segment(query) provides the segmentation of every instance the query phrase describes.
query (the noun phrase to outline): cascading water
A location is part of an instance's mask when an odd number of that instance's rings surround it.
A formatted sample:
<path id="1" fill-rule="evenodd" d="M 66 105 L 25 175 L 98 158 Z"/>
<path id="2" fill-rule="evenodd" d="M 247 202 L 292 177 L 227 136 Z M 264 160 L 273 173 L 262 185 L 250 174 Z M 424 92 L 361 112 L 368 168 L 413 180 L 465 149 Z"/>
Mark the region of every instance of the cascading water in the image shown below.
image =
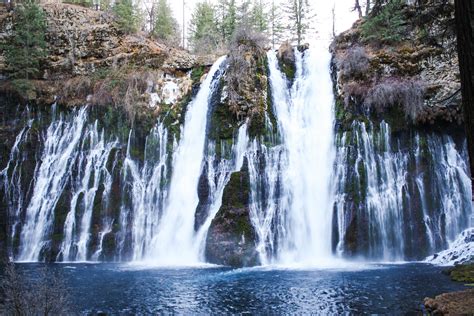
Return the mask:
<path id="1" fill-rule="evenodd" d="M 129 140 L 127 154 L 124 163 L 123 179 L 125 183 L 130 183 L 130 187 L 125 188 L 130 191 L 131 201 L 131 205 L 124 204 L 121 210 L 122 222 L 126 221 L 130 214 L 134 214 L 131 225 L 132 245 L 132 260 L 136 261 L 141 260 L 149 249 L 152 238 L 157 232 L 160 217 L 163 211 L 165 200 L 167 195 L 168 163 L 168 132 L 162 124 L 158 124 L 153 129 L 147 138 L 145 148 L 145 163 L 141 170 L 138 162 L 131 157 L 131 145 Z"/>
<path id="2" fill-rule="evenodd" d="M 63 189 L 66 184 L 66 180 L 72 172 L 73 161 L 78 153 L 77 149 L 82 135 L 82 131 L 86 123 L 87 114 L 87 110 L 84 106 L 75 117 L 71 125 L 62 117 L 58 120 L 52 123 L 48 129 L 45 141 L 43 154 L 41 160 L 42 162 L 35 177 L 35 184 L 32 198 L 26 211 L 26 217 L 25 224 L 22 229 L 21 238 L 21 247 L 19 257 L 19 261 L 36 261 L 39 259 L 41 250 L 46 246 L 47 242 L 45 238 L 47 234 L 51 231 L 54 217 L 53 211 Z"/>
<path id="3" fill-rule="evenodd" d="M 99 186 L 103 184 L 103 196 L 107 197 L 112 184 L 111 175 L 107 169 L 106 165 L 111 151 L 117 144 L 116 142 L 107 142 L 103 131 L 99 133 L 96 121 L 95 124 L 89 127 L 83 136 L 83 140 L 79 150 L 77 167 L 78 175 L 73 179 L 72 190 L 73 194 L 71 199 L 70 210 L 66 217 L 64 225 L 64 237 L 58 258 L 60 258 L 64 261 L 86 261 L 90 258 L 88 250 L 91 234 L 91 222 L 94 204 Z M 83 213 L 80 217 L 78 212 Z"/>
<path id="4" fill-rule="evenodd" d="M 10 171 L 9 181 L 3 181 L 8 200 L 17 203 L 9 208 L 9 215 L 12 220 L 10 231 L 12 240 L 19 240 L 18 249 L 14 254 L 19 261 L 36 261 L 45 259 L 44 251 L 50 248 L 52 242 L 51 237 L 58 228 L 61 232 L 62 240 L 57 260 L 89 260 L 88 246 L 90 242 L 92 212 L 98 198 L 97 191 L 102 190 L 101 199 L 107 198 L 112 179 L 105 168 L 110 152 L 117 142 L 106 142 L 103 132 L 99 133 L 97 123 L 89 125 L 87 123 L 88 116 L 86 107 L 67 115 L 62 114 L 56 119 L 56 109 L 53 105 L 53 119 L 44 136 L 44 147 L 40 149 L 41 157 L 36 164 L 34 176 L 28 189 L 22 178 L 22 168 L 28 168 L 32 161 L 26 161 L 23 152 L 20 156 L 19 148 L 22 142 L 27 142 L 33 119 L 20 133 L 12 150 L 9 163 L 1 174 L 8 177 Z M 65 227 L 55 227 L 55 210 L 66 206 L 57 206 L 66 190 L 70 186 L 71 197 L 69 211 L 63 223 L 57 223 Z M 28 202 L 23 201 L 28 196 Z"/>
<path id="5" fill-rule="evenodd" d="M 270 51 L 268 58 L 273 107 L 266 114 L 267 133 L 251 140 L 247 134 L 247 122 L 234 132 L 234 139 L 215 141 L 209 132 L 214 121 L 208 119 L 219 104 L 215 104 L 224 69 L 224 57 L 215 63 L 187 111 L 179 143 L 163 123 L 157 122 L 143 143 L 132 129 L 126 145 L 126 135 L 113 140 L 100 129 L 98 122 L 91 123 L 87 107 L 57 116 L 55 111 L 46 133 L 32 120 L 20 131 L 14 143 L 6 166 L 0 173 L 1 188 L 11 222 L 9 230 L 11 252 L 16 260 L 29 261 L 49 260 L 66 261 L 106 260 L 135 261 L 163 265 L 189 265 L 203 262 L 207 234 L 222 205 L 223 192 L 233 172 L 240 171 L 246 156 L 250 183 L 249 209 L 251 222 L 257 236 L 255 245 L 262 264 L 333 265 L 335 256 L 358 256 L 378 260 L 418 260 L 450 246 L 461 247 L 455 237 L 470 225 L 470 184 L 462 139 L 441 134 L 418 131 L 392 133 L 387 123 L 354 122 L 349 131 L 338 133 L 334 142 L 333 94 L 329 68 L 330 56 L 325 46 L 303 52 L 295 51 L 296 71 L 292 87 L 279 69 L 276 55 Z M 37 134 L 44 136 L 38 143 L 34 139 Z"/>
<path id="6" fill-rule="evenodd" d="M 252 187 L 251 200 L 252 220 L 259 238 L 259 251 L 262 262 L 273 262 L 283 264 L 299 263 L 308 264 L 317 264 L 331 257 L 331 214 L 332 204 L 330 180 L 333 161 L 333 94 L 329 68 L 331 56 L 325 48 L 314 50 L 308 50 L 302 53 L 295 50 L 296 60 L 296 76 L 290 91 L 287 87 L 287 80 L 278 68 L 278 62 L 274 52 L 269 52 L 268 57 L 274 111 L 278 121 L 278 128 L 283 145 L 272 148 L 267 148 L 254 142 L 249 161 Z M 257 168 L 262 155 L 265 162 L 264 171 Z"/>
<path id="7" fill-rule="evenodd" d="M 208 108 L 212 94 L 218 86 L 221 73 L 221 67 L 226 57 L 221 57 L 212 67 L 195 98 L 189 105 L 180 142 L 173 158 L 173 172 L 170 185 L 168 199 L 155 235 L 151 239 L 151 249 L 146 255 L 146 259 L 161 264 L 192 264 L 198 262 L 194 245 L 194 213 L 198 204 L 197 186 L 204 156 L 204 148 L 206 136 L 206 128 L 208 113 Z"/>
<path id="8" fill-rule="evenodd" d="M 336 210 L 338 242 L 337 249 L 340 253 L 358 253 L 370 258 L 392 261 L 423 258 L 428 254 L 445 248 L 469 225 L 470 209 L 470 183 L 464 154 L 459 150 L 451 137 L 433 134 L 408 136 L 393 143 L 389 125 L 383 121 L 377 126 L 355 121 L 350 132 L 344 132 L 338 141 L 338 149 L 336 175 Z"/>
<path id="9" fill-rule="evenodd" d="M 224 155 L 228 152 L 230 156 L 229 158 L 222 157 L 218 158 L 215 151 L 216 145 L 214 142 L 209 142 L 206 163 L 207 161 L 207 179 L 209 182 L 209 191 L 208 195 L 209 205 L 207 210 L 205 219 L 197 231 L 194 240 L 194 250 L 197 255 L 200 262 L 204 262 L 205 258 L 204 254 L 205 250 L 205 240 L 212 221 L 222 205 L 222 200 L 225 187 L 229 181 L 232 173 L 238 171 L 242 168 L 245 153 L 248 145 L 247 124 L 243 124 L 239 129 L 232 148 L 227 149 L 224 143 L 220 144 L 221 151 Z"/>

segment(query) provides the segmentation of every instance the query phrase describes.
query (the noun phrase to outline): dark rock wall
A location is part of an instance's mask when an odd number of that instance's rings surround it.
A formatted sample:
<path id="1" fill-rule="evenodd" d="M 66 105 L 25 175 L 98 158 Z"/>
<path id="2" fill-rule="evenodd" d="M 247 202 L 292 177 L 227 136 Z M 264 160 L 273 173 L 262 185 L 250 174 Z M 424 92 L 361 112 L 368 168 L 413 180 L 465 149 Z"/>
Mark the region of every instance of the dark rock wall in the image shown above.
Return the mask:
<path id="1" fill-rule="evenodd" d="M 241 171 L 233 173 L 229 182 L 224 191 L 222 205 L 216 216 L 212 222 L 207 236 L 205 254 L 207 261 L 213 263 L 239 267 L 254 266 L 259 264 L 258 254 L 256 250 L 256 235 L 250 217 L 249 198 L 250 200 L 250 183 L 248 169 L 248 162 L 244 160 L 244 164 Z"/>

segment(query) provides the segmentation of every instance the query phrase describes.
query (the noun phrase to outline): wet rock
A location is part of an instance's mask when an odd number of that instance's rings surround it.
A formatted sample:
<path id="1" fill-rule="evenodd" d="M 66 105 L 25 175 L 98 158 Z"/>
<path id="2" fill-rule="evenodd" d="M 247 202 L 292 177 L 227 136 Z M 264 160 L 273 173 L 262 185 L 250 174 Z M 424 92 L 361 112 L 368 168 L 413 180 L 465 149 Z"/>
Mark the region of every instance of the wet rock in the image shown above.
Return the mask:
<path id="1" fill-rule="evenodd" d="M 439 295 L 434 298 L 425 298 L 424 303 L 425 307 L 430 314 L 435 315 L 472 315 L 474 312 L 474 289 L 469 290 L 450 293 L 446 293 Z"/>
<path id="2" fill-rule="evenodd" d="M 256 250 L 256 233 L 252 225 L 250 217 L 249 199 L 250 189 L 248 166 L 248 162 L 245 161 L 241 171 L 232 174 L 231 178 L 224 191 L 222 206 L 212 222 L 207 236 L 205 253 L 207 261 L 211 263 L 236 267 L 243 267 L 254 266 L 259 264 L 258 252 Z"/>
<path id="3" fill-rule="evenodd" d="M 298 45 L 297 48 L 299 52 L 303 52 L 309 49 L 310 47 L 309 43 L 305 43 L 305 44 Z"/>
<path id="4" fill-rule="evenodd" d="M 296 66 L 295 62 L 296 58 L 294 50 L 292 45 L 287 41 L 282 44 L 278 50 L 277 55 L 279 62 L 279 66 L 282 71 L 286 76 L 290 83 L 294 80 L 296 72 Z"/>

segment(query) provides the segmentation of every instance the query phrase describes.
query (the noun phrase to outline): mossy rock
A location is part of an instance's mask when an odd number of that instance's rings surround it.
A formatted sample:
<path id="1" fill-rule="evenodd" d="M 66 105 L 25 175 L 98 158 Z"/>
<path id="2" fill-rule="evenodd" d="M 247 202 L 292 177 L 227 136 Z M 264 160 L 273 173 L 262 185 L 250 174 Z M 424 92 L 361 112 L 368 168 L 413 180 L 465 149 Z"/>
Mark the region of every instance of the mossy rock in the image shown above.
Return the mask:
<path id="1" fill-rule="evenodd" d="M 256 249 L 257 235 L 253 227 L 250 217 L 249 197 L 250 193 L 250 182 L 248 170 L 248 162 L 244 161 L 244 166 L 240 172 L 236 172 L 232 174 L 229 182 L 224 190 L 222 206 L 211 224 L 206 241 L 205 255 L 207 260 L 212 263 L 236 267 L 254 266 L 260 263 Z"/>
<path id="2" fill-rule="evenodd" d="M 453 281 L 461 282 L 466 283 L 470 283 L 470 284 L 474 283 L 474 262 L 469 264 L 457 265 L 447 270 L 443 271 L 446 274 L 450 276 Z"/>

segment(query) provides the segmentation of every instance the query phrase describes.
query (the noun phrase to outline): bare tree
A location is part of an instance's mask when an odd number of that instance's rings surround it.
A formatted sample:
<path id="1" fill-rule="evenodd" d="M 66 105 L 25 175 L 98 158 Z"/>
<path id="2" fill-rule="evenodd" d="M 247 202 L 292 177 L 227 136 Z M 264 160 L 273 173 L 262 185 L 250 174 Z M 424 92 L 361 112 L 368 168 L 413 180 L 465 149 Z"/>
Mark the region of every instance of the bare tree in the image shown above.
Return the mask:
<path id="1" fill-rule="evenodd" d="M 1 286 L 4 298 L 1 311 L 8 315 L 22 316 L 25 315 L 68 315 L 69 298 L 68 289 L 59 275 L 45 267 L 41 269 L 37 280 L 28 282 L 22 274 L 18 273 L 17 269 L 13 263 L 8 263 L 5 267 L 4 277 Z"/>
<path id="2" fill-rule="evenodd" d="M 357 11 L 358 13 L 359 18 L 362 18 L 363 14 L 362 13 L 362 8 L 361 8 L 359 0 L 355 0 L 355 4 L 353 10 L 353 11 Z"/>

